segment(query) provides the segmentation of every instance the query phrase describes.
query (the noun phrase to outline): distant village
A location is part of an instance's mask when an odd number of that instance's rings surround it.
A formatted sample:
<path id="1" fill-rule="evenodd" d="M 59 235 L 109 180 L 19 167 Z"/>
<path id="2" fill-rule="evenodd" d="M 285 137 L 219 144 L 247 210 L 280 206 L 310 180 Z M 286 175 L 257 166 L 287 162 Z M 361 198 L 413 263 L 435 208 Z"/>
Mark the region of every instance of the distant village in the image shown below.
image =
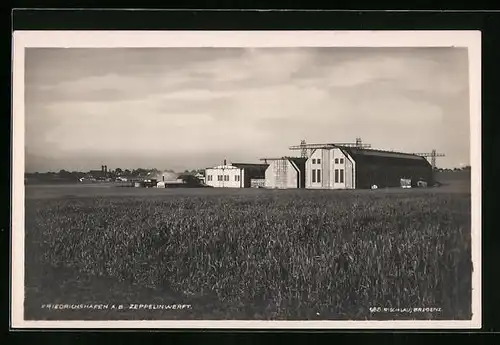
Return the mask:
<path id="1" fill-rule="evenodd" d="M 143 187 L 157 187 L 158 182 L 174 186 L 175 184 L 192 185 L 203 185 L 205 181 L 204 173 L 205 169 L 192 170 L 190 171 L 186 170 L 181 173 L 168 169 L 162 171 L 155 168 L 149 169 L 144 168 L 132 169 L 124 169 L 118 168 L 114 169 L 108 169 L 107 165 L 102 165 L 100 170 L 91 170 L 87 172 L 60 170 L 59 172 L 29 173 L 25 173 L 25 184 L 85 183 L 113 182 L 125 185 L 130 185 L 139 184 Z"/>

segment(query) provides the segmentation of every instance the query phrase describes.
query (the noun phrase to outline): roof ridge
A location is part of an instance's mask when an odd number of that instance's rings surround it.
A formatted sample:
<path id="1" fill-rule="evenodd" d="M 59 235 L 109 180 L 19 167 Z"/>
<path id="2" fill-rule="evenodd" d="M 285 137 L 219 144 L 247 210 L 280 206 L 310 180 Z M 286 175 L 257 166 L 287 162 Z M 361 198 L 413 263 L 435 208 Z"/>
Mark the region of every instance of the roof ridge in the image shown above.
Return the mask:
<path id="1" fill-rule="evenodd" d="M 365 148 L 349 147 L 343 147 L 341 148 L 354 149 L 360 151 L 370 151 L 388 153 L 401 154 L 405 155 L 409 155 L 413 156 L 422 157 L 414 153 L 411 153 L 399 151 L 395 151 L 378 149 Z"/>

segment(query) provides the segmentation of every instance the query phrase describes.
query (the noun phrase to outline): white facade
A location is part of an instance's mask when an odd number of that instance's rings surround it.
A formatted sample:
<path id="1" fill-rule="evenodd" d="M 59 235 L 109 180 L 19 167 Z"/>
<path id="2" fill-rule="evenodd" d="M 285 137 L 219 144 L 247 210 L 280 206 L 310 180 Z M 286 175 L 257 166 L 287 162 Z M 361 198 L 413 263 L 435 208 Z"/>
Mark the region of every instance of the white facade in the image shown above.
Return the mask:
<path id="1" fill-rule="evenodd" d="M 289 159 L 284 158 L 277 160 L 272 160 L 266 170 L 265 175 L 265 188 L 272 188 L 285 189 L 292 188 L 299 188 L 297 184 L 301 182 L 300 170 L 297 166 L 293 161 Z"/>
<path id="2" fill-rule="evenodd" d="M 222 165 L 212 168 L 206 169 L 205 174 L 205 184 L 209 186 L 220 188 L 244 188 L 243 180 L 244 182 L 244 170 L 234 166 L 230 165 Z"/>
<path id="3" fill-rule="evenodd" d="M 334 148 L 332 149 L 318 149 L 314 150 L 306 162 L 306 188 L 313 189 L 355 189 L 355 163 L 353 159 L 339 148 Z"/>

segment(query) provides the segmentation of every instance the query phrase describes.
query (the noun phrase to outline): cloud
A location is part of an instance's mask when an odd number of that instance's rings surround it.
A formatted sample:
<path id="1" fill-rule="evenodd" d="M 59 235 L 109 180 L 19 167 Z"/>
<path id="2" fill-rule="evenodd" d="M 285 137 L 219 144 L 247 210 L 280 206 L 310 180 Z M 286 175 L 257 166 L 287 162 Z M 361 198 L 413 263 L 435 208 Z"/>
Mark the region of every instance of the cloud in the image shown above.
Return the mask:
<path id="1" fill-rule="evenodd" d="M 466 51 L 447 49 L 357 49 L 353 48 L 317 49 L 243 49 L 184 49 L 107 49 L 68 49 L 33 51 L 27 55 L 26 80 L 26 147 L 31 157 L 47 157 L 72 164 L 77 164 L 73 157 L 86 157 L 89 162 L 103 156 L 125 166 L 132 162 L 146 162 L 164 168 L 163 162 L 191 169 L 221 157 L 255 160 L 263 156 L 289 153 L 287 148 L 305 138 L 310 142 L 333 141 L 351 141 L 359 135 L 377 147 L 416 151 L 430 150 L 435 147 L 448 152 L 453 160 L 468 161 L 468 153 L 463 150 L 468 144 L 468 68 Z M 455 139 L 453 128 L 463 136 Z M 42 159 L 38 159 L 30 165 L 39 165 Z"/>

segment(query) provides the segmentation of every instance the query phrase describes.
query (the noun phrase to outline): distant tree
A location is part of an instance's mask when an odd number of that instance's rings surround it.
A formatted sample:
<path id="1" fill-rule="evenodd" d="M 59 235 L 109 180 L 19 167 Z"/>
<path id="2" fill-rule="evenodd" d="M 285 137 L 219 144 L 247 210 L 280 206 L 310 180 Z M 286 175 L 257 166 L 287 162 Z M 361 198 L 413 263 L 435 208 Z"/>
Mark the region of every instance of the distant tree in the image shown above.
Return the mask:
<path id="1" fill-rule="evenodd" d="M 118 176 L 122 175 L 123 174 L 123 170 L 120 168 L 116 168 L 115 170 L 115 174 Z"/>
<path id="2" fill-rule="evenodd" d="M 63 169 L 61 169 L 58 174 L 61 177 L 66 177 L 64 178 L 71 177 L 72 174 L 70 174 L 72 173 Z"/>
<path id="3" fill-rule="evenodd" d="M 463 167 L 462 170 L 466 171 L 470 171 L 471 170 L 471 166 L 469 165 L 467 165 Z"/>
<path id="4" fill-rule="evenodd" d="M 201 182 L 198 178 L 193 175 L 190 174 L 186 174 L 179 177 L 183 180 L 183 182 L 189 186 L 198 186 L 202 183 Z"/>

